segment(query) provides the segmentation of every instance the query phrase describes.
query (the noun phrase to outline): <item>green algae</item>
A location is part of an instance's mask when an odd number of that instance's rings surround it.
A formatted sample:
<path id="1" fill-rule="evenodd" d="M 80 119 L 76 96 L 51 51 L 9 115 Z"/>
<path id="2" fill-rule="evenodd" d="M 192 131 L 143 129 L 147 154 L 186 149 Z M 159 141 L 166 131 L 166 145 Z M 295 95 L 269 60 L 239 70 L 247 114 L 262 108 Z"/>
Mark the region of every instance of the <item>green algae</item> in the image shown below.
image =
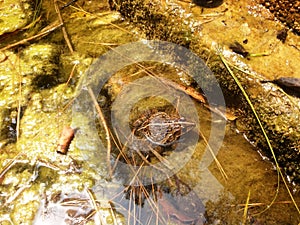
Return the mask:
<path id="1" fill-rule="evenodd" d="M 1 20 L 0 21 L 0 35 L 4 34 L 5 33 L 13 32 L 24 27 L 30 20 L 32 18 L 31 1 L 23 1 L 7 0 L 9 1 L 4 1 L 1 5 L 0 16 Z"/>
<path id="2" fill-rule="evenodd" d="M 76 89 L 78 80 L 82 79 L 86 70 L 93 60 L 90 55 L 97 56 L 108 48 L 91 46 L 90 50 L 85 48 L 86 44 L 81 49 L 81 53 L 72 55 L 64 50 L 58 40 L 59 36 L 53 35 L 52 42 L 41 41 L 22 48 L 16 53 L 12 51 L 5 51 L 6 58 L 0 65 L 1 83 L 1 117 L 5 123 L 1 123 L 1 161 L 2 167 L 17 154 L 22 154 L 22 158 L 6 172 L 0 185 L 2 195 L 0 201 L 4 204 L 8 203 L 10 196 L 16 195 L 10 200 L 11 204 L 1 210 L 1 214 L 8 218 L 5 223 L 11 221 L 16 224 L 30 224 L 40 216 L 39 211 L 45 210 L 42 202 L 54 193 L 63 190 L 66 194 L 85 190 L 94 186 L 96 181 L 102 176 L 106 176 L 106 168 L 101 164 L 101 160 L 96 162 L 88 158 L 89 153 L 75 146 L 76 139 L 72 142 L 68 153 L 71 157 L 62 156 L 56 153 L 57 143 L 63 126 L 78 125 L 75 119 L 71 121 L 72 117 L 71 110 L 67 107 L 80 90 Z M 87 29 L 104 26 L 116 19 L 114 14 L 107 14 L 106 19 L 101 20 L 102 17 L 94 17 L 87 23 Z M 101 37 L 113 37 L 115 41 L 124 37 L 124 33 L 117 31 L 111 36 L 111 29 L 106 29 L 86 41 L 90 42 Z M 93 134 L 89 124 L 79 124 L 81 129 Z M 19 137 L 16 136 L 16 122 L 20 118 Z M 9 140 L 9 128 L 14 134 L 13 140 Z M 75 69 L 72 78 L 68 81 L 71 69 Z M 17 112 L 18 108 L 22 110 L 19 118 Z M 81 21 L 75 26 L 80 28 Z M 99 159 L 98 155 L 90 158 Z M 81 35 L 86 32 L 82 28 Z M 82 142 L 86 147 L 90 144 Z M 85 121 L 80 116 L 80 122 Z M 111 216 L 110 210 L 106 215 Z M 23 191 L 21 185 L 26 187 Z M 81 141 L 77 140 L 80 146 Z"/>

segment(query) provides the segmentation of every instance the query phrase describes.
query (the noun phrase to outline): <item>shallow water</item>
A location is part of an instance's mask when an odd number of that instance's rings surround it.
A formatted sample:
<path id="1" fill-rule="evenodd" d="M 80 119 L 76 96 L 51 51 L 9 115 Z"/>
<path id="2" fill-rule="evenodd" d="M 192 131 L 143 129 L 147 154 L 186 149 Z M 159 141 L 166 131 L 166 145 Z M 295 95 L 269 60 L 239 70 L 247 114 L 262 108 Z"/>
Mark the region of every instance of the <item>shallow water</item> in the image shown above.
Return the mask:
<path id="1" fill-rule="evenodd" d="M 200 224 L 206 221 L 210 224 L 237 224 L 243 222 L 243 212 L 248 194 L 250 198 L 248 215 L 249 223 L 283 224 L 287 223 L 296 224 L 297 218 L 297 212 L 290 200 L 289 196 L 281 183 L 278 189 L 278 195 L 276 199 L 278 176 L 273 164 L 248 142 L 243 135 L 237 131 L 235 121 L 226 122 L 221 115 L 212 113 L 200 103 L 194 100 L 188 100 L 173 93 L 168 86 L 161 85 L 153 75 L 158 75 L 167 79 L 177 80 L 184 76 L 187 82 L 193 82 L 181 71 L 165 65 L 147 63 L 143 65 L 147 72 L 135 64 L 122 69 L 109 80 L 106 86 L 110 90 L 113 97 L 112 108 L 108 113 L 114 131 L 122 144 L 130 146 L 128 143 L 132 134 L 130 128 L 126 128 L 130 122 L 132 111 L 136 114 L 155 107 L 161 110 L 166 103 L 161 99 L 166 99 L 170 103 L 175 105 L 176 99 L 180 99 L 178 104 L 179 112 L 191 121 L 198 121 L 196 132 L 198 136 L 188 146 L 178 151 L 170 151 L 164 158 L 173 169 L 166 168 L 165 164 L 160 165 L 158 159 L 153 156 L 148 157 L 156 168 L 149 172 L 149 166 L 144 165 L 145 171 L 137 166 L 134 173 L 126 164 L 117 165 L 115 182 L 126 186 L 118 186 L 114 193 L 105 193 L 107 189 L 100 188 L 105 197 L 109 199 L 113 196 L 120 196 L 110 199 L 123 206 L 118 209 L 126 215 L 123 208 L 129 210 L 127 216 L 131 221 L 133 212 L 139 219 L 138 224 L 155 224 L 158 217 L 162 224 L 167 223 L 162 215 L 167 215 L 168 220 L 181 224 L 185 223 L 176 216 L 177 210 L 173 209 L 172 213 L 163 211 L 157 218 L 155 210 L 151 207 L 153 195 L 159 193 L 163 196 L 168 196 L 168 206 L 173 203 L 175 207 L 184 207 L 188 213 L 194 201 L 201 201 L 196 212 L 199 217 L 192 213 L 187 217 L 191 220 L 197 218 Z M 135 186 L 141 187 L 141 183 L 145 186 L 151 197 L 143 199 L 144 208 L 134 204 L 133 192 L 126 193 L 126 198 L 119 195 L 121 189 Z M 191 188 L 190 192 L 179 195 L 174 195 L 174 187 L 177 192 L 179 188 L 169 183 L 168 178 L 174 179 L 174 175 L 187 187 Z M 206 146 L 207 139 L 210 143 L 221 142 L 220 150 L 216 147 L 211 150 Z M 119 150 L 115 149 L 112 154 L 114 163 Z M 102 138 L 102 143 L 105 143 L 105 135 L 99 131 Z M 274 199 L 275 203 L 268 209 L 264 211 Z M 187 200 L 189 193 L 193 195 L 192 199 Z M 164 188 L 158 192 L 156 185 Z M 172 190 L 170 195 L 163 189 Z M 139 148 L 146 148 L 146 143 Z M 285 216 L 279 213 L 284 210 Z M 129 160 L 128 164 L 136 164 Z M 104 155 L 106 150 L 102 150 Z M 155 96 L 159 96 L 158 100 Z M 166 174 L 162 176 L 162 172 Z"/>
<path id="2" fill-rule="evenodd" d="M 273 164 L 246 140 L 242 133 L 237 132 L 235 121 L 225 121 L 222 112 L 223 108 L 218 108 L 212 96 L 210 106 L 216 113 L 209 110 L 198 101 L 181 92 L 162 83 L 156 76 L 196 88 L 195 81 L 188 72 L 169 64 L 165 64 L 149 62 L 152 56 L 144 52 L 137 56 L 114 54 L 122 61 L 131 65 L 118 68 L 119 64 L 114 60 L 99 69 L 96 65 L 87 75 L 84 70 L 89 66 L 92 57 L 97 57 L 116 44 L 121 45 L 141 38 L 131 25 L 123 21 L 116 13 L 107 11 L 102 3 L 99 8 L 104 9 L 101 15 L 93 14 L 98 3 L 91 1 L 84 6 L 91 14 L 69 8 L 70 18 L 66 19 L 75 45 L 79 53 L 66 60 L 71 63 L 61 70 L 67 75 L 70 71 L 63 71 L 71 66 L 76 59 L 83 66 L 78 70 L 71 87 L 78 86 L 67 91 L 76 93 L 75 100 L 68 102 L 73 98 L 66 94 L 56 98 L 56 92 L 60 96 L 61 89 L 54 87 L 44 90 L 34 90 L 44 95 L 42 110 L 29 105 L 23 116 L 21 126 L 23 132 L 19 140 L 3 147 L 1 161 L 2 167 L 20 151 L 24 153 L 9 169 L 5 177 L 1 177 L 1 203 L 5 204 L 1 212 L 3 224 L 12 224 L 22 220 L 27 224 L 69 224 L 202 224 L 242 224 L 245 205 L 249 195 L 247 224 L 298 224 L 300 218 L 281 180 L 278 188 L 278 176 Z M 121 144 L 126 145 L 132 131 L 128 122 L 140 112 L 153 108 L 163 110 L 167 102 L 175 107 L 181 116 L 196 123 L 195 129 L 179 140 L 175 148 L 164 153 L 162 161 L 155 156 L 147 156 L 155 166 L 149 165 L 142 170 L 137 162 L 124 163 L 121 158 L 117 159 Z M 110 157 L 111 167 L 117 160 L 121 162 L 115 168 L 112 179 L 108 179 L 107 150 L 107 140 L 102 123 L 98 121 L 98 117 L 87 88 L 89 84 L 95 92 L 98 102 L 103 109 L 106 121 L 116 139 L 116 144 L 112 143 L 112 151 Z M 57 155 L 55 150 L 62 124 L 78 129 L 67 156 Z M 59 38 L 54 35 L 48 41 L 58 43 Z M 300 201 L 298 193 L 296 189 L 294 193 L 296 201 Z M 160 53 L 160 57 L 166 58 L 170 55 Z M 99 206 L 98 211 L 94 212 L 95 204 Z M 141 49 L 131 48 L 134 53 Z M 79 14 L 85 15 L 73 20 Z M 100 74 L 104 74 L 108 79 L 104 79 Z M 194 69 L 187 64 L 185 68 Z M 152 98 L 154 94 L 161 98 Z M 119 26 L 112 26 L 113 21 Z M 206 145 L 208 140 L 211 149 Z M 91 35 L 86 34 L 92 29 Z M 134 63 L 140 59 L 140 64 Z M 144 41 L 146 48 L 148 43 Z M 69 56 L 65 54 L 62 58 Z"/>

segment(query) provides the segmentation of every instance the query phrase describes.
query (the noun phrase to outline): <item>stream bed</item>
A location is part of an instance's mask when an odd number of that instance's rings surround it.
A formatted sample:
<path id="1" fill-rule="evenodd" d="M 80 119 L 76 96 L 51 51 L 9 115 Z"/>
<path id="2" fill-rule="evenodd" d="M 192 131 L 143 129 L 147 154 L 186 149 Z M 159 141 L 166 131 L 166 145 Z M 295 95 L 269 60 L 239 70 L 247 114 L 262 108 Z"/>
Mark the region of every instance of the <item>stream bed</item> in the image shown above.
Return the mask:
<path id="1" fill-rule="evenodd" d="M 218 21 L 225 12 L 236 19 L 237 1 L 220 2 L 212 9 L 202 8 L 184 1 L 161 1 L 167 15 L 174 13 L 186 23 L 178 24 L 178 29 L 171 27 L 166 38 L 156 30 L 163 30 L 171 24 L 157 24 L 161 17 L 153 17 L 140 10 L 138 16 L 131 17 L 131 7 L 120 13 L 110 8 L 119 9 L 118 1 L 79 1 L 60 10 L 66 33 L 59 24 L 58 9 L 64 4 L 45 1 L 17 3 L 7 2 L 6 8 L 16 7 L 12 14 L 22 15 L 10 29 L 4 29 L 1 36 L 0 81 L 1 133 L 0 138 L 0 224 L 6 225 L 15 224 L 79 224 L 215 224 L 300 224 L 300 215 L 295 206 L 300 200 L 297 169 L 300 165 L 293 162 L 282 169 L 290 191 L 296 203 L 293 202 L 270 154 L 266 153 L 260 132 L 249 127 L 249 122 L 244 121 L 245 114 L 252 112 L 242 109 L 245 103 L 237 92 L 230 82 L 219 78 L 225 68 L 214 51 L 201 45 L 215 43 L 213 49 L 229 45 L 224 39 L 228 34 L 218 34 L 223 28 Z M 281 129 L 289 131 L 291 136 L 289 146 L 294 146 L 284 156 L 292 159 L 299 149 L 297 129 L 299 125 L 298 109 L 299 99 L 282 94 L 270 84 L 264 84 L 270 92 L 265 98 L 271 98 L 277 103 L 289 107 L 292 130 L 288 126 Z M 221 51 L 230 62 L 238 62 L 239 66 L 250 65 L 256 73 L 256 77 L 241 79 L 253 99 L 258 96 L 263 86 L 250 83 L 259 79 L 274 79 L 266 72 L 271 60 L 249 59 L 234 55 L 225 48 Z M 265 52 L 278 46 L 274 62 L 279 62 L 287 51 L 278 40 L 270 39 L 266 46 L 264 40 L 257 47 L 252 41 L 263 26 L 256 27 L 256 32 L 247 33 L 251 22 L 242 18 L 226 22 L 233 37 L 240 25 L 243 29 L 241 41 L 248 39 L 250 51 Z M 299 67 L 297 56 L 294 61 L 290 59 L 289 66 L 278 66 L 277 73 L 286 72 L 296 76 Z M 299 55 L 298 36 L 287 41 L 294 54 Z M 187 43 L 195 42 L 193 34 L 203 35 L 203 43 L 187 48 Z M 49 29 L 46 33 L 23 42 L 28 37 L 39 34 L 43 27 Z M 133 1 L 131 6 L 137 11 L 140 6 L 139 1 Z M 155 1 L 147 6 L 152 10 L 160 4 Z M 184 26 L 193 27 L 186 32 L 181 32 Z M 270 117 L 275 106 L 270 101 Z M 253 16 L 253 4 L 247 19 Z M 145 17 L 154 23 L 143 23 Z M 282 109 L 278 108 L 278 116 L 283 115 Z M 263 118 L 268 118 L 268 113 L 264 111 Z M 215 25 L 202 29 L 210 23 Z M 188 15 L 193 15 L 191 24 Z M 266 34 L 273 37 L 274 31 Z M 252 113 L 249 118 L 255 123 Z M 228 11 L 230 4 L 235 7 Z M 228 84 L 228 92 L 223 90 Z M 169 16 L 172 23 L 175 17 Z M 53 24 L 50 28 L 44 24 Z M 139 15 L 141 20 L 135 21 Z M 260 98 L 255 104 L 259 105 Z M 219 9 L 218 13 L 212 11 Z"/>

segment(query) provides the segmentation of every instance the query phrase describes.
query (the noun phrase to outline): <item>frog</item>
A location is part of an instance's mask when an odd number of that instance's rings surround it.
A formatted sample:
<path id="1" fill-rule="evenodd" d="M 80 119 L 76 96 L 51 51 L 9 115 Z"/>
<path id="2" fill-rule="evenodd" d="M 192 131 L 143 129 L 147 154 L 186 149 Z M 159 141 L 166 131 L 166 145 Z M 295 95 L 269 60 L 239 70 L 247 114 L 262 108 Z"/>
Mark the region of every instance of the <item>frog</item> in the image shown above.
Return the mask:
<path id="1" fill-rule="evenodd" d="M 162 153 L 167 150 L 175 149 L 177 144 L 181 137 L 189 132 L 196 126 L 195 122 L 190 121 L 185 118 L 180 116 L 178 112 L 162 111 L 153 109 L 144 112 L 131 124 L 132 132 L 135 137 L 135 142 L 130 145 L 135 150 L 143 152 L 149 153 L 150 150 L 154 150 L 159 153 Z"/>

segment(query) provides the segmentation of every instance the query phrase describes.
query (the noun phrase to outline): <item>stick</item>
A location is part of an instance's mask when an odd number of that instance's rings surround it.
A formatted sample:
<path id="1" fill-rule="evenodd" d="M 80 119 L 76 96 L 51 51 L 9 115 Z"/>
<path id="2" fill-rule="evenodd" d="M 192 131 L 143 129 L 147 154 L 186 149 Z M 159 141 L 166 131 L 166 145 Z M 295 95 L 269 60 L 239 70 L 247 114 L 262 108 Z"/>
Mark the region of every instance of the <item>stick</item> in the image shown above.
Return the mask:
<path id="1" fill-rule="evenodd" d="M 107 224 L 105 223 L 104 223 L 101 212 L 100 213 L 99 207 L 98 207 L 95 199 L 92 193 L 89 189 L 86 189 L 86 193 L 87 192 L 92 204 L 91 204 L 94 208 L 98 217 L 100 222 L 102 223 L 100 224 Z"/>
<path id="2" fill-rule="evenodd" d="M 17 46 L 27 43 L 27 42 L 49 34 L 51 32 L 55 30 L 61 26 L 62 26 L 62 23 L 57 24 L 58 21 L 55 21 L 55 22 L 45 28 L 38 34 L 28 38 L 6 46 L 6 47 L 1 48 L 0 51 L 4 51 Z M 46 29 L 48 30 L 45 30 Z"/>
<path id="3" fill-rule="evenodd" d="M 22 153 L 18 153 L 13 159 L 8 162 L 0 172 L 0 184 L 1 182 L 1 181 L 6 173 L 13 167 L 16 162 L 17 164 L 17 159 L 21 156 L 25 154 L 21 152 Z"/>
<path id="4" fill-rule="evenodd" d="M 201 94 L 193 88 L 191 87 L 185 86 L 181 84 L 174 82 L 170 80 L 164 79 L 155 75 L 157 78 L 167 85 L 172 87 L 177 90 L 179 90 L 190 96 L 195 99 L 201 102 L 202 103 L 206 103 L 206 101 L 203 95 Z"/>
<path id="5" fill-rule="evenodd" d="M 250 197 L 250 190 L 249 190 L 245 206 L 244 210 L 243 217 L 242 225 L 246 225 L 247 219 L 248 209 Z"/>
<path id="6" fill-rule="evenodd" d="M 88 86 L 88 91 L 91 97 L 97 111 L 99 116 L 100 121 L 102 124 L 105 130 L 107 143 L 107 165 L 109 173 L 110 178 L 112 178 L 112 170 L 110 162 L 111 149 L 111 145 L 110 134 L 109 129 L 105 120 L 104 114 L 103 114 L 101 109 L 91 88 L 89 87 Z"/>
<path id="7" fill-rule="evenodd" d="M 64 24 L 60 11 L 59 6 L 58 8 L 57 2 L 58 1 L 54 0 L 54 4 L 56 12 L 58 16 L 59 20 L 62 25 L 62 31 L 64 38 L 71 53 L 73 54 L 74 51 L 68 35 L 65 27 Z"/>
<path id="8" fill-rule="evenodd" d="M 209 150 L 211 154 L 214 159 L 217 166 L 222 176 L 225 180 L 228 180 L 228 177 L 225 171 L 217 158 L 209 144 L 206 138 L 203 133 L 202 133 L 200 129 L 198 130 L 200 135 L 203 139 Z"/>

